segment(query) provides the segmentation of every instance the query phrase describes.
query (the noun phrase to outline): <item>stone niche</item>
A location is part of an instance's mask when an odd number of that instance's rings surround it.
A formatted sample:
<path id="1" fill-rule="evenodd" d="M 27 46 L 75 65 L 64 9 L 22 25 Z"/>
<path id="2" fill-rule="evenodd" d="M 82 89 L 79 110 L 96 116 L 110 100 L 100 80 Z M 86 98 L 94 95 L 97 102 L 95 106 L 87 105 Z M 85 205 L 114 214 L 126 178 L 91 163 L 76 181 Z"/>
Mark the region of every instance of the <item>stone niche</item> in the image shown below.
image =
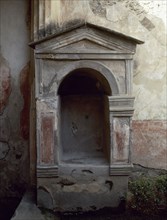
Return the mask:
<path id="1" fill-rule="evenodd" d="M 37 165 L 36 169 L 37 177 L 37 202 L 39 206 L 58 211 L 85 211 L 99 209 L 105 207 L 115 207 L 119 206 L 121 199 L 126 197 L 128 177 L 132 167 L 131 160 L 131 120 L 133 113 L 134 97 L 132 97 L 133 65 L 133 56 L 135 52 L 136 44 L 141 44 L 142 42 L 129 36 L 97 26 L 83 23 L 62 30 L 53 35 L 30 44 L 34 48 L 35 54 L 36 125 L 37 143 Z"/>

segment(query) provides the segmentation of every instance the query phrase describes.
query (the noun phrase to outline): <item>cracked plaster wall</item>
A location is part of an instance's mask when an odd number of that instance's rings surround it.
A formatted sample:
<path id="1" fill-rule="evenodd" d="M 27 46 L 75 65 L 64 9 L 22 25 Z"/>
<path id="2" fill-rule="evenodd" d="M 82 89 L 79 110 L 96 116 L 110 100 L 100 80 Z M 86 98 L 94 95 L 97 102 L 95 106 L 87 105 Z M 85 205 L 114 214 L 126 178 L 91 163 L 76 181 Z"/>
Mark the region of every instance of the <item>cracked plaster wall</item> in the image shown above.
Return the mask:
<path id="1" fill-rule="evenodd" d="M 30 58 L 29 55 L 29 46 L 28 48 L 29 37 L 28 17 L 28 1 L 24 0 L 7 1 L 1 0 L 0 3 L 0 198 L 5 197 L 10 197 L 21 196 L 27 185 L 29 177 L 28 172 L 28 125 L 27 119 L 29 108 L 29 98 L 26 97 L 25 93 L 28 93 L 29 84 L 28 76 L 29 78 L 29 65 L 27 64 Z"/>
<path id="2" fill-rule="evenodd" d="M 54 28 L 61 27 L 69 22 L 69 21 L 82 20 L 120 32 L 142 40 L 146 43 L 138 46 L 134 59 L 133 95 L 135 96 L 135 110 L 133 118 L 134 133 L 133 136 L 133 148 L 132 161 L 148 167 L 163 168 L 167 169 L 167 148 L 166 150 L 167 142 L 166 135 L 167 103 L 167 57 L 166 52 L 167 48 L 166 44 L 167 34 L 167 25 L 166 21 L 167 15 L 167 2 L 163 0 L 84 0 L 80 1 L 70 0 L 56 0 L 58 1 L 51 0 L 51 9 L 46 18 L 46 26 L 50 23 L 55 25 L 51 26 L 51 32 L 54 32 Z M 142 157 L 148 153 L 148 157 L 146 157 Z M 160 121 L 161 126 L 157 126 Z M 47 31 L 46 29 L 45 35 L 47 35 Z M 143 141 L 139 140 L 143 137 Z"/>
<path id="3" fill-rule="evenodd" d="M 167 2 L 162 0 L 157 1 L 145 0 L 122 0 L 114 1 L 106 0 L 102 1 L 90 0 L 90 6 L 95 16 L 88 15 L 88 21 L 116 30 L 143 40 L 146 43 L 138 46 L 134 59 L 133 93 L 135 97 L 135 110 L 133 118 L 133 137 L 132 162 L 138 164 L 148 167 L 167 169 L 167 120 L 167 53 L 166 55 L 167 47 Z"/>
<path id="4" fill-rule="evenodd" d="M 167 26 L 166 20 L 167 16 L 167 2 L 163 0 L 153 0 L 155 1 L 147 0 L 84 0 L 80 1 L 70 0 L 67 1 L 63 0 L 56 0 L 58 1 L 51 0 L 51 9 L 50 13 L 46 18 L 46 26 L 48 22 L 62 26 L 68 22 L 73 20 L 80 19 L 109 28 L 140 39 L 146 42 L 142 45 L 138 46 L 136 54 L 134 58 L 134 82 L 133 80 L 134 96 L 136 97 L 135 106 L 134 120 L 165 120 L 167 112 L 166 99 L 167 84 L 166 81 L 166 38 L 167 34 L 166 30 Z M 50 19 L 48 19 L 49 15 Z"/>

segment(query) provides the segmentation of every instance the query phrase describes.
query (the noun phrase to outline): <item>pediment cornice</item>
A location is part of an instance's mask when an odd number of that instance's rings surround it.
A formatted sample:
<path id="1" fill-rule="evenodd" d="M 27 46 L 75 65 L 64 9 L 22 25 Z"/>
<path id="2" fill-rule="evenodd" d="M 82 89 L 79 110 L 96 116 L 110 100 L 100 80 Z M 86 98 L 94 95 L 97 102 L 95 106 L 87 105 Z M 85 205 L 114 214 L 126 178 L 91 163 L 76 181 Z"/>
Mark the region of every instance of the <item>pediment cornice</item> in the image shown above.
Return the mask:
<path id="1" fill-rule="evenodd" d="M 35 48 L 36 54 L 40 53 L 59 54 L 76 54 L 74 53 L 83 54 L 88 54 L 92 53 L 107 54 L 121 53 L 132 54 L 135 52 L 136 44 L 144 43 L 136 39 L 108 29 L 87 23 L 88 24 L 81 24 L 77 26 L 67 29 L 52 35 L 39 41 L 34 42 L 30 43 L 31 47 Z"/>

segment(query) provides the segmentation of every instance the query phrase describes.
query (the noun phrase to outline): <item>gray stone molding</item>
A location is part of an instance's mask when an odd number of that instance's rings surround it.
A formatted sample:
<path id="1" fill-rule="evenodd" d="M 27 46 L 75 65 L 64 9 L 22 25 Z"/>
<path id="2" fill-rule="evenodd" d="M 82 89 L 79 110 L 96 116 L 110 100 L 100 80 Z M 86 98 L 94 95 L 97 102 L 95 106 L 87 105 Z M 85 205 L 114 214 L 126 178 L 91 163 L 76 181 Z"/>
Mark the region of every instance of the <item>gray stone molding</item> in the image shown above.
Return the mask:
<path id="1" fill-rule="evenodd" d="M 109 84 L 110 88 L 111 92 L 112 90 L 112 95 L 120 94 L 119 93 L 119 89 L 118 84 L 113 73 L 103 64 L 99 62 L 92 61 L 86 60 L 87 61 L 83 60 L 85 61 L 80 61 L 72 62 L 71 64 L 67 64 L 67 65 L 61 72 L 61 79 L 58 86 L 59 86 L 66 76 L 72 72 L 74 70 L 85 68 L 89 68 L 97 71 L 101 75 L 103 76 L 105 81 Z"/>
<path id="2" fill-rule="evenodd" d="M 112 117 L 115 116 L 129 116 L 129 117 L 133 115 L 134 109 L 134 99 L 135 99 L 134 97 L 126 96 L 110 96 L 109 99 L 110 114 Z"/>
<path id="3" fill-rule="evenodd" d="M 96 40 L 96 38 L 98 38 L 98 42 L 101 37 L 107 42 L 105 43 L 116 42 L 112 45 L 118 46 L 118 48 L 126 48 L 128 51 L 135 52 L 135 45 L 138 44 L 143 44 L 144 42 L 135 38 L 123 34 L 107 28 L 89 23 L 87 22 L 79 22 L 77 21 L 78 24 L 73 24 L 68 26 L 68 24 L 56 30 L 56 33 L 44 38 L 30 43 L 29 45 L 34 48 L 40 48 L 45 46 L 46 44 L 47 48 L 50 45 L 49 42 L 53 45 L 55 41 L 53 40 L 57 39 L 56 43 L 59 47 L 61 45 L 59 39 L 59 38 L 63 38 L 62 37 L 66 39 L 65 42 L 67 42 L 68 36 L 69 33 L 73 33 L 72 36 L 75 36 L 81 34 L 80 37 L 84 36 L 82 35 L 84 34 L 88 36 L 90 35 L 92 38 L 92 34 Z"/>
<path id="4" fill-rule="evenodd" d="M 129 176 L 132 170 L 133 166 L 132 164 L 128 165 L 122 165 L 118 164 L 120 165 L 112 165 L 111 164 L 110 169 L 109 173 L 110 171 L 110 176 Z"/>
<path id="5" fill-rule="evenodd" d="M 57 177 L 58 175 L 58 167 L 56 166 L 37 166 L 37 177 L 40 178 L 48 178 Z"/>
<path id="6" fill-rule="evenodd" d="M 119 85 L 114 75 L 111 70 L 102 63 L 98 61 L 98 62 L 87 60 L 81 60 L 79 61 L 64 63 L 63 67 L 58 70 L 56 74 L 59 76 L 59 81 L 57 81 L 57 87 L 59 87 L 59 86 L 66 76 L 75 70 L 85 68 L 89 68 L 98 72 L 101 79 L 103 81 L 106 83 L 107 87 L 109 87 L 110 93 L 112 92 L 112 95 L 116 95 L 119 94 L 119 87 L 122 85 Z M 43 87 L 42 82 L 42 75 L 41 77 L 43 64 L 42 60 L 38 60 L 40 61 L 37 61 L 36 82 L 36 98 L 43 98 L 44 94 L 43 96 L 42 87 Z M 55 95 L 57 95 L 57 91 L 55 91 Z"/>

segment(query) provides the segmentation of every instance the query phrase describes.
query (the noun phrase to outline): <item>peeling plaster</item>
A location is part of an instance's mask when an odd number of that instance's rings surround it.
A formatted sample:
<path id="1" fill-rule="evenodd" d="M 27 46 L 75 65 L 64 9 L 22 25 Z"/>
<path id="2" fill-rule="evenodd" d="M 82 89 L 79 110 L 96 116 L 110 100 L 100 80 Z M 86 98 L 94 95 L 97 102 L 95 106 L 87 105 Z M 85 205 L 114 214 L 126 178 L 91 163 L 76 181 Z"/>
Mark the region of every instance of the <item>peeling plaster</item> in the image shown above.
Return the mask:
<path id="1" fill-rule="evenodd" d="M 20 197 L 27 185 L 28 181 L 29 156 L 28 152 L 28 140 L 24 141 L 20 133 L 20 114 L 23 107 L 23 97 L 20 91 L 20 72 L 29 60 L 29 49 L 28 45 L 29 39 L 29 27 L 27 27 L 28 19 L 28 1 L 26 0 L 17 1 L 9 0 L 7 1 L 0 1 L 0 45 L 1 49 L 0 62 L 0 197 L 16 197 L 16 196 Z M 24 83 L 24 90 L 28 89 Z"/>
<path id="2" fill-rule="evenodd" d="M 67 0 L 69 1 L 63 0 L 51 0 L 51 8 L 55 8 L 51 10 L 51 22 L 56 23 L 61 26 L 66 22 L 67 22 L 74 19 L 81 19 L 86 20 L 86 17 L 89 10 L 89 1 L 87 0 L 78 1 L 74 0 Z"/>
<path id="3" fill-rule="evenodd" d="M 8 63 L 6 59 L 0 54 L 0 115 L 4 113 L 3 112 L 7 104 L 9 96 L 10 96 L 11 90 L 11 79 L 10 68 Z"/>
<path id="4" fill-rule="evenodd" d="M 6 142 L 1 142 L 0 140 L 0 160 L 4 160 L 7 156 L 10 150 L 9 144 Z"/>
<path id="5" fill-rule="evenodd" d="M 153 0 L 155 1 L 149 0 L 145 1 L 139 0 L 139 4 L 145 9 L 146 13 L 150 14 L 159 18 L 164 21 L 165 27 L 167 24 L 166 20 L 167 16 L 167 2 L 163 0 Z"/>

